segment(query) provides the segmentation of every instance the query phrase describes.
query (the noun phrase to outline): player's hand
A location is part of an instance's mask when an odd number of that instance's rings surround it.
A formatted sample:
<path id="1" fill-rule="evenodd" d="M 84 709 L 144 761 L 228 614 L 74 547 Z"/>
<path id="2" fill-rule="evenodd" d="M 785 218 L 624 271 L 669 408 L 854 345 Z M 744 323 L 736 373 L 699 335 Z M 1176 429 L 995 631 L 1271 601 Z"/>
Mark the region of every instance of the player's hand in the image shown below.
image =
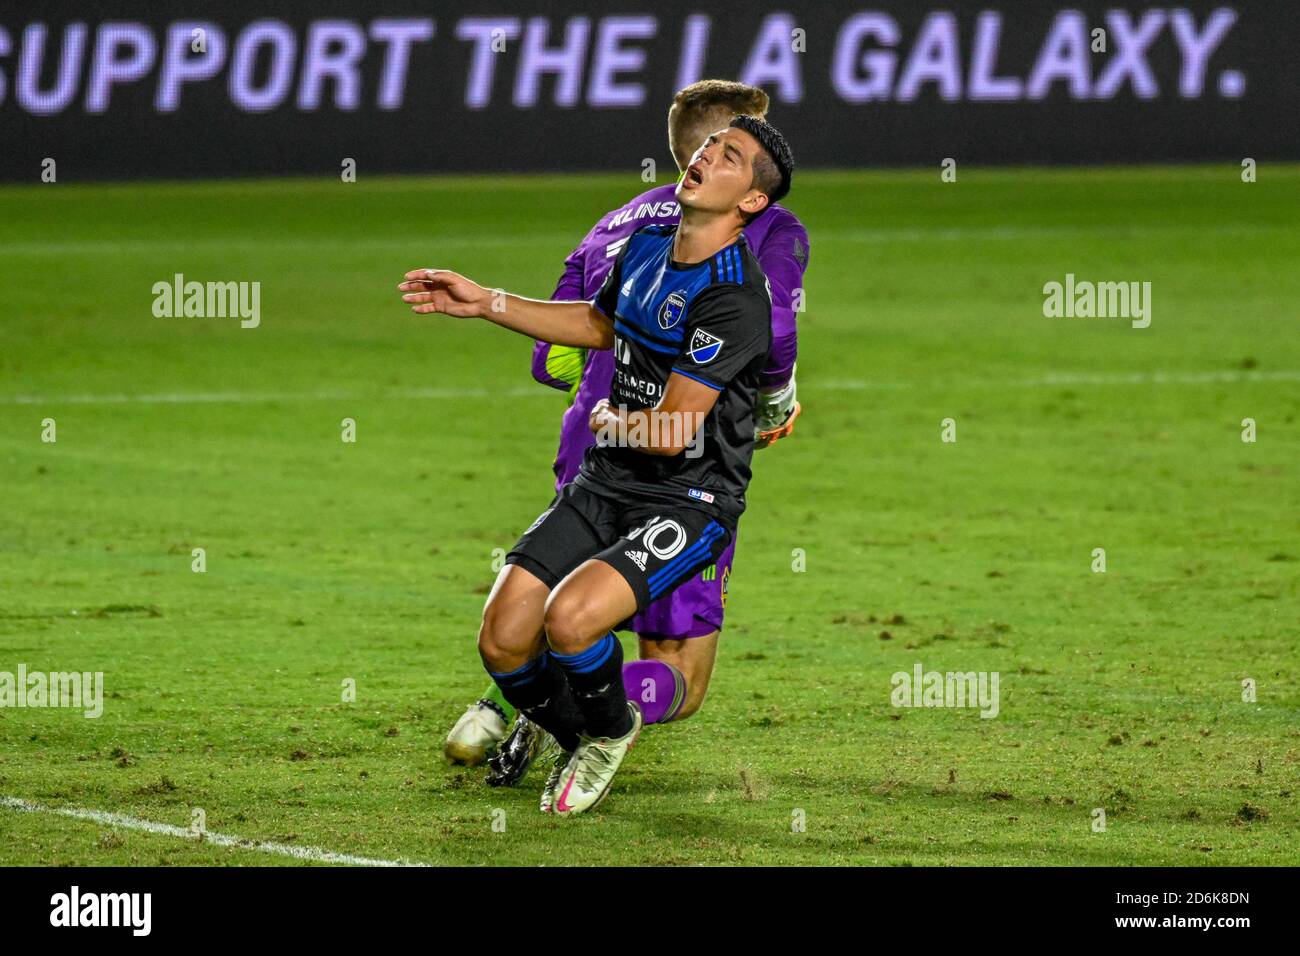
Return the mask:
<path id="1" fill-rule="evenodd" d="M 447 270 L 429 269 L 419 269 L 406 273 L 404 281 L 397 288 L 404 293 L 403 300 L 411 305 L 412 311 L 419 314 L 440 313 L 455 317 L 482 317 L 491 295 L 490 291 L 458 274 Z"/>
<path id="2" fill-rule="evenodd" d="M 795 422 L 801 412 L 801 404 L 796 401 L 789 415 L 783 423 L 775 428 L 759 432 L 756 437 L 756 448 L 766 448 L 783 438 L 787 437 L 793 432 Z"/>
<path id="3" fill-rule="evenodd" d="M 598 435 L 604 430 L 612 425 L 616 415 L 612 410 L 608 399 L 601 399 L 594 406 L 589 416 L 589 430 Z"/>

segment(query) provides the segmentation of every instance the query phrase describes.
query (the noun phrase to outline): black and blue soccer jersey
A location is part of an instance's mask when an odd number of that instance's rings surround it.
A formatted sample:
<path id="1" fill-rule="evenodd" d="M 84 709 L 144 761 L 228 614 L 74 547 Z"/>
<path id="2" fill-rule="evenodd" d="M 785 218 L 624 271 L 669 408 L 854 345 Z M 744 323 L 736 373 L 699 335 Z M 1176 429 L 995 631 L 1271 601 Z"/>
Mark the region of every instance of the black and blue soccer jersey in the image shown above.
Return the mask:
<path id="1" fill-rule="evenodd" d="M 592 304 L 613 321 L 615 367 L 610 390 L 610 404 L 636 410 L 653 407 L 661 400 L 670 374 L 678 372 L 721 392 L 690 447 L 674 457 L 652 455 L 634 448 L 598 444 L 587 451 L 577 480 L 598 493 L 653 499 L 698 508 L 734 523 L 743 511 L 754 443 L 754 407 L 762 368 L 771 344 L 771 303 L 767 280 L 743 237 L 704 262 L 686 265 L 671 258 L 677 226 L 648 226 L 631 235 Z"/>

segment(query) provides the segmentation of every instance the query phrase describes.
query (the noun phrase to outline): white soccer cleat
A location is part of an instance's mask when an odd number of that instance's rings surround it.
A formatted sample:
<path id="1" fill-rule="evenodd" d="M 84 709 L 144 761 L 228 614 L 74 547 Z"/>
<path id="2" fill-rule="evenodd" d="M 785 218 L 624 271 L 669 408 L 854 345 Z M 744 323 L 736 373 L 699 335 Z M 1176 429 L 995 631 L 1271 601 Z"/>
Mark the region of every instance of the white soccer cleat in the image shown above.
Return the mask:
<path id="1" fill-rule="evenodd" d="M 552 767 L 548 774 L 540 799 L 540 810 L 544 813 L 550 813 L 553 809 L 560 782 L 572 754 L 559 749 L 554 758 Z"/>
<path id="2" fill-rule="evenodd" d="M 625 756 L 635 742 L 643 725 L 641 710 L 632 702 L 627 702 L 634 724 L 627 734 L 618 738 L 592 738 L 580 734 L 578 747 L 561 773 L 557 785 L 552 812 L 563 815 L 576 814 L 595 808 L 607 794 L 613 779 Z"/>
<path id="3" fill-rule="evenodd" d="M 475 766 L 484 762 L 489 754 L 507 735 L 508 729 L 505 718 L 491 701 L 481 700 L 470 706 L 460 718 L 447 736 L 444 746 L 444 754 L 449 763 Z"/>

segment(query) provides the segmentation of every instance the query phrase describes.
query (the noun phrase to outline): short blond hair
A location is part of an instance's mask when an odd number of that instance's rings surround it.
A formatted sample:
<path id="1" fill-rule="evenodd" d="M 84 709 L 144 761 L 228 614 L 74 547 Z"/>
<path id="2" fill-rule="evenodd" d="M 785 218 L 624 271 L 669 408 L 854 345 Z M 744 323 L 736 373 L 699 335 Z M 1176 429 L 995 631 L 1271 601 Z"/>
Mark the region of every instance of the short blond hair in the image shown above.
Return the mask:
<path id="1" fill-rule="evenodd" d="M 679 169 L 684 169 L 689 163 L 691 156 L 709 134 L 728 125 L 733 117 L 740 115 L 765 116 L 770 104 L 769 97 L 762 89 L 734 81 L 707 79 L 689 85 L 677 92 L 669 109 L 668 122 L 669 145 Z"/>

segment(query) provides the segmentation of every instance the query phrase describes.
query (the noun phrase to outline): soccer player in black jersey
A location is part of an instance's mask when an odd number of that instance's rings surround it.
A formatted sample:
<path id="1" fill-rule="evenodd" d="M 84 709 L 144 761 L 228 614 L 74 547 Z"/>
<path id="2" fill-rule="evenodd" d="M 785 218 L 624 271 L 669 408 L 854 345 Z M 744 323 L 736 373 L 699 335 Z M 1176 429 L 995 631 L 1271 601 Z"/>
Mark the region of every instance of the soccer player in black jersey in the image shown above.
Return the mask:
<path id="1" fill-rule="evenodd" d="M 753 446 L 755 397 L 771 338 L 770 296 L 762 270 L 741 236 L 745 223 L 788 193 L 793 167 L 791 152 L 780 132 L 762 120 L 743 115 L 705 140 L 676 188 L 683 215 L 677 227 L 647 227 L 632 235 L 593 302 L 551 302 L 495 293 L 453 272 L 426 268 L 409 272 L 399 287 L 415 312 L 484 319 L 542 341 L 615 352 L 616 362 L 609 401 L 598 404 L 589 420 L 599 442 L 587 452 L 578 477 L 561 491 L 510 552 L 486 604 L 478 641 L 485 667 L 511 704 L 553 735 L 562 749 L 543 789 L 541 809 L 562 814 L 581 812 L 598 805 L 641 727 L 640 711 L 625 698 L 621 677 L 622 651 L 613 629 L 714 561 L 727 544 L 744 509 Z"/>

